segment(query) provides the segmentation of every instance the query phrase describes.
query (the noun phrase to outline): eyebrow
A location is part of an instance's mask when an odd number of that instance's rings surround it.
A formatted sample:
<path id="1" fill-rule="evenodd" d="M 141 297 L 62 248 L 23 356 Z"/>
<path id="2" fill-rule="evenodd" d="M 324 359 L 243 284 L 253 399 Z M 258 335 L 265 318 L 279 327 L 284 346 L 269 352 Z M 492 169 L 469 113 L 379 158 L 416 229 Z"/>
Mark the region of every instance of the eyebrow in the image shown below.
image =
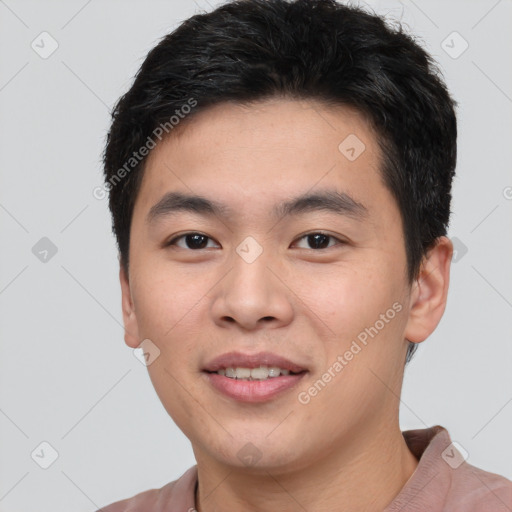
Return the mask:
<path id="1" fill-rule="evenodd" d="M 329 189 L 311 193 L 307 193 L 275 205 L 272 211 L 272 215 L 277 218 L 302 214 L 314 211 L 327 211 L 342 216 L 346 216 L 358 221 L 363 221 L 369 214 L 367 207 L 353 198 L 347 193 Z M 236 214 L 231 207 L 214 200 L 198 195 L 187 194 L 179 192 L 168 192 L 157 203 L 152 206 L 146 217 L 146 222 L 151 225 L 163 218 L 181 211 L 194 213 L 205 216 L 215 216 L 227 218 Z"/>

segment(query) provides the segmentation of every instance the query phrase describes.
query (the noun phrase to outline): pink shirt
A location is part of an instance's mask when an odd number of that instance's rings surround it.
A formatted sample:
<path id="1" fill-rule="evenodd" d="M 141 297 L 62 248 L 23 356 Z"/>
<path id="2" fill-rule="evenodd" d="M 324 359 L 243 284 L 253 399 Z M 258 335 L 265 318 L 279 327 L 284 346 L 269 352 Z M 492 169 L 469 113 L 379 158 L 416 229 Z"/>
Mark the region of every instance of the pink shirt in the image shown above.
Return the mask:
<path id="1" fill-rule="evenodd" d="M 512 512 L 512 482 L 504 477 L 475 467 L 464 461 L 460 451 L 453 446 L 448 431 L 443 427 L 438 425 L 430 428 L 405 431 L 402 433 L 409 448 L 419 461 L 418 466 L 395 499 L 385 508 L 384 512 Z M 195 512 L 195 489 L 197 481 L 197 465 L 188 469 L 179 479 L 169 483 L 159 489 L 152 489 L 102 508 L 99 512 Z"/>

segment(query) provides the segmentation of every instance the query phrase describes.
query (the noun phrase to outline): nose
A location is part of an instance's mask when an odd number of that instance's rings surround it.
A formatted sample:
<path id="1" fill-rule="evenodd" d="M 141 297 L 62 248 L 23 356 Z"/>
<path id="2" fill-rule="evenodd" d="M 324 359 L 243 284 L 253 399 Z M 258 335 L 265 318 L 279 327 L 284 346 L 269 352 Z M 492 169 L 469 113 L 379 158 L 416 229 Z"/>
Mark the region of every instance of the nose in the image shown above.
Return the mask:
<path id="1" fill-rule="evenodd" d="M 266 250 L 253 261 L 247 260 L 235 253 L 229 262 L 231 266 L 229 271 L 214 290 L 216 294 L 213 301 L 211 310 L 216 324 L 225 327 L 228 323 L 235 324 L 248 331 L 271 326 L 277 328 L 288 324 L 293 316 L 293 305 L 292 301 L 293 293 L 286 283 L 285 272 Z"/>

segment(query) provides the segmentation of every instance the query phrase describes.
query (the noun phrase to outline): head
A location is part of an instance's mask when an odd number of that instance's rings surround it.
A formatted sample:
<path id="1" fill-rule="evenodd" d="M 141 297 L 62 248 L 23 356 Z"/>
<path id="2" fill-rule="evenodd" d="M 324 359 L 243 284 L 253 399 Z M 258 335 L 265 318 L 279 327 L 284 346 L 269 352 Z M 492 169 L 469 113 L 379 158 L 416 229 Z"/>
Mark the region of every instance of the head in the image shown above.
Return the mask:
<path id="1" fill-rule="evenodd" d="M 163 405 L 201 453 L 210 453 L 234 464 L 236 451 L 250 440 L 269 456 L 265 463 L 286 465 L 329 450 L 320 441 L 346 438 L 360 426 L 397 415 L 398 401 L 390 389 L 399 392 L 404 368 L 417 347 L 436 327 L 444 311 L 452 249 L 447 233 L 456 156 L 456 102 L 451 98 L 431 57 L 399 26 L 392 28 L 376 15 L 329 0 L 241 0 L 224 4 L 210 13 L 191 17 L 150 51 L 129 91 L 116 104 L 104 156 L 105 178 L 119 251 L 126 343 L 134 348 L 147 338 L 161 351 L 148 370 Z M 221 396 L 208 384 L 204 369 L 213 357 L 231 351 L 276 351 L 307 369 L 296 391 L 260 404 L 240 403 Z M 346 414 L 322 425 L 316 413 L 339 402 Z M 285 415 L 283 405 L 297 411 L 279 432 L 266 436 Z M 301 428 L 305 420 L 323 434 L 308 440 Z"/>

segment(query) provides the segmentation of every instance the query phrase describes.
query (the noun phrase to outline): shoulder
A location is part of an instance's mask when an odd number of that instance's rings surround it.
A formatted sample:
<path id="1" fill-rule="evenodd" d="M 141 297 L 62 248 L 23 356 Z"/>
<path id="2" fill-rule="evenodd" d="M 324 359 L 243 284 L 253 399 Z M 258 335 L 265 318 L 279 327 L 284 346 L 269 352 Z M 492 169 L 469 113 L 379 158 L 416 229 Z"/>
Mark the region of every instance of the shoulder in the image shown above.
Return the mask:
<path id="1" fill-rule="evenodd" d="M 100 508 L 95 512 L 149 512 L 147 511 L 158 512 L 168 510 L 169 504 L 178 505 L 187 512 L 187 508 L 193 508 L 194 496 L 194 492 L 197 476 L 197 466 L 192 466 L 178 479 L 168 483 L 162 487 L 157 489 L 152 489 L 141 492 L 133 496 L 107 505 Z M 191 506 L 185 506 L 186 504 L 191 504 Z"/>
<path id="2" fill-rule="evenodd" d="M 489 472 L 464 462 L 460 467 L 452 471 L 452 478 L 450 491 L 447 503 L 445 505 L 448 510 L 468 512 L 480 512 L 484 510 L 487 512 L 509 512 L 512 508 L 512 481 L 500 475 Z"/>
<path id="3" fill-rule="evenodd" d="M 159 499 L 159 496 L 167 490 L 167 493 L 172 493 L 172 489 L 174 488 L 176 481 L 174 481 L 159 489 L 152 489 L 141 492 L 131 497 L 113 503 L 97 510 L 97 512 L 133 512 L 145 510 L 150 510 L 154 509 Z"/>
<path id="4" fill-rule="evenodd" d="M 416 469 L 399 494 L 385 511 L 390 512 L 416 512 L 420 511 L 443 512 L 512 512 L 512 482 L 503 476 L 489 472 L 469 464 L 457 445 L 452 441 L 447 429 L 439 425 L 428 428 L 412 430 L 403 432 L 407 445 L 419 462 Z"/>

